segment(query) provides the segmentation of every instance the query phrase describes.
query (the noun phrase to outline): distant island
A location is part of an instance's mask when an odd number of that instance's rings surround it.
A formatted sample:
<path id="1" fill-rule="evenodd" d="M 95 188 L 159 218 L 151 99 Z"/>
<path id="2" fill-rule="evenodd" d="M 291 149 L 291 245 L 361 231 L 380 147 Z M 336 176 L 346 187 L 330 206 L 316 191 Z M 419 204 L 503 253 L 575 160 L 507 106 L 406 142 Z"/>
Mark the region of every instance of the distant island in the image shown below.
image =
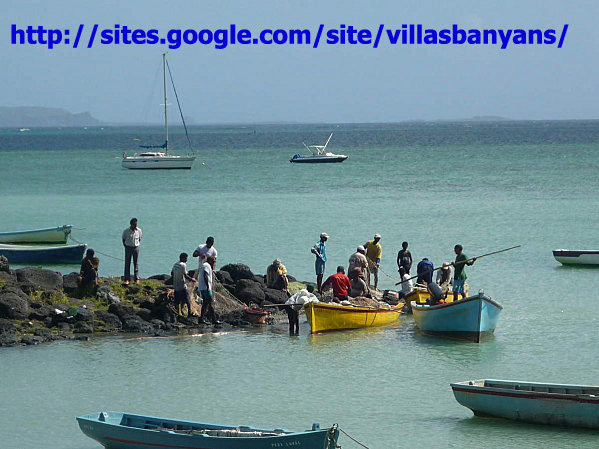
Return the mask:
<path id="1" fill-rule="evenodd" d="M 0 127 L 15 127 L 19 128 L 28 127 L 66 127 L 89 126 L 100 125 L 102 122 L 91 116 L 90 112 L 85 112 L 73 114 L 62 108 L 34 107 L 0 107 Z"/>

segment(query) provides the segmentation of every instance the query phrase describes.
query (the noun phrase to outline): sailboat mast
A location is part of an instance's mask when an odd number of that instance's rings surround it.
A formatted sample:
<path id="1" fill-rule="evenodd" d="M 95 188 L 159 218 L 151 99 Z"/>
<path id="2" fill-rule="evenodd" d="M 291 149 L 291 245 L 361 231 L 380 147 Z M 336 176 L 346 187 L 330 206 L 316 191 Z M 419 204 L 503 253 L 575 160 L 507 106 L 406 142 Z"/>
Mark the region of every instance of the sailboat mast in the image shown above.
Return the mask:
<path id="1" fill-rule="evenodd" d="M 169 152 L 168 151 L 168 131 L 167 108 L 167 99 L 166 76 L 166 53 L 163 53 L 163 79 L 164 101 L 164 112 L 165 134 L 166 132 L 165 139 L 165 153 Z"/>

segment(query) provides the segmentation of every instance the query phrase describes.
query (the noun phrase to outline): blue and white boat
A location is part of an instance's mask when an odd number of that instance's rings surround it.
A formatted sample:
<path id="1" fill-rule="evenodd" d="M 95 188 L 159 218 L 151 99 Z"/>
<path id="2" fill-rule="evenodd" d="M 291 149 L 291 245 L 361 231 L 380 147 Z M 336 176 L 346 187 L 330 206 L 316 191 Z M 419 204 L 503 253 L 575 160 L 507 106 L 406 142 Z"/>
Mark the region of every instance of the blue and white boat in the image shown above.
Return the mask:
<path id="1" fill-rule="evenodd" d="M 297 432 L 281 429 L 264 429 L 245 426 L 232 426 L 177 420 L 117 412 L 100 412 L 77 417 L 80 428 L 85 435 L 97 441 L 107 449 L 154 449 L 158 448 L 187 449 L 262 449 L 285 448 L 320 449 L 336 449 L 339 432 L 337 426 L 321 429 L 319 424 L 313 424 L 311 430 Z"/>
<path id="2" fill-rule="evenodd" d="M 14 245 L 0 244 L 0 256 L 8 257 L 9 263 L 35 263 L 58 264 L 76 264 L 81 263 L 87 244 L 56 246 Z"/>
<path id="3" fill-rule="evenodd" d="M 553 251 L 553 255 L 556 260 L 562 264 L 567 265 L 599 265 L 599 250 L 577 250 L 557 249 Z"/>
<path id="4" fill-rule="evenodd" d="M 539 424 L 547 424 L 557 426 L 579 427 L 599 429 L 599 386 L 594 386 L 563 384 L 553 384 L 505 380 L 483 379 L 450 384 L 456 399 L 461 405 L 472 410 L 475 416 L 503 418 Z"/>
<path id="5" fill-rule="evenodd" d="M 15 243 L 66 243 L 72 229 L 72 225 L 65 225 L 56 227 L 31 230 L 4 232 L 0 232 L 0 243 L 12 244 Z"/>
<path id="6" fill-rule="evenodd" d="M 294 155 L 290 161 L 292 163 L 333 163 L 342 162 L 349 157 L 345 155 L 336 154 L 326 150 L 327 147 L 333 135 L 332 132 L 324 145 L 309 145 L 303 144 L 305 148 L 311 152 L 311 154 L 306 156 L 299 154 Z"/>
<path id="7" fill-rule="evenodd" d="M 456 301 L 432 305 L 423 305 L 412 301 L 411 305 L 415 321 L 419 329 L 426 334 L 445 336 L 457 339 L 480 342 L 482 338 L 493 333 L 496 327 L 502 307 L 498 302 L 480 292 L 478 295 L 472 296 Z"/>

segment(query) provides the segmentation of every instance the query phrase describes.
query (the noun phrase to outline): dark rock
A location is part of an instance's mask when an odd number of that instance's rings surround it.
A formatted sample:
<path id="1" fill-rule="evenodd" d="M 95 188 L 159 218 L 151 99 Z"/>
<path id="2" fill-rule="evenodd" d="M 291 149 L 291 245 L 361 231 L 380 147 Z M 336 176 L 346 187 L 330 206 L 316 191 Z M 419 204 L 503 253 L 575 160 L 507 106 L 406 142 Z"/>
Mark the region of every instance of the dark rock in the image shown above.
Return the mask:
<path id="1" fill-rule="evenodd" d="M 14 334 L 0 334 L 0 347 L 3 346 L 13 346 L 18 344 L 19 343 L 19 339 L 16 333 Z"/>
<path id="2" fill-rule="evenodd" d="M 0 292 L 0 318 L 19 319 L 24 319 L 28 317 L 29 311 L 28 302 L 20 297 L 13 293 Z"/>
<path id="3" fill-rule="evenodd" d="M 155 301 L 154 299 L 150 297 L 151 298 L 144 298 L 140 301 L 139 302 L 139 306 L 144 309 L 151 310 L 155 307 Z"/>
<path id="4" fill-rule="evenodd" d="M 43 321 L 44 326 L 48 327 L 52 327 L 54 324 L 54 320 L 52 316 L 47 316 Z"/>
<path id="5" fill-rule="evenodd" d="M 167 328 L 165 322 L 161 320 L 155 318 L 148 321 L 157 329 L 163 329 L 163 330 Z"/>
<path id="6" fill-rule="evenodd" d="M 70 296 L 79 296 L 79 273 L 73 272 L 63 276 L 63 289 L 66 294 Z"/>
<path id="7" fill-rule="evenodd" d="M 169 276 L 164 282 L 165 285 L 169 286 L 173 284 L 173 280 L 171 276 Z M 189 276 L 193 276 L 193 272 L 192 274 Z"/>
<path id="8" fill-rule="evenodd" d="M 126 287 L 127 295 L 135 295 L 139 293 L 142 289 L 142 287 L 137 285 L 136 285 L 131 284 Z"/>
<path id="9" fill-rule="evenodd" d="M 283 304 L 287 301 L 288 297 L 286 293 L 281 290 L 279 290 L 268 288 L 264 288 L 265 298 L 265 302 L 269 302 L 273 304 Z"/>
<path id="10" fill-rule="evenodd" d="M 152 312 L 149 310 L 145 309 L 141 309 L 137 311 L 136 310 L 136 315 L 143 319 L 145 321 L 151 321 L 153 318 Z"/>
<path id="11" fill-rule="evenodd" d="M 234 284 L 234 281 L 231 275 L 228 271 L 227 271 L 220 270 L 215 272 L 215 275 L 219 282 L 223 284 Z"/>
<path id="12" fill-rule="evenodd" d="M 118 303 L 109 305 L 108 312 L 109 312 L 117 316 L 122 320 L 124 316 L 135 315 L 135 310 L 133 306 L 129 304 L 125 303 Z"/>
<path id="13" fill-rule="evenodd" d="M 31 335 L 26 335 L 22 337 L 21 338 L 21 342 L 22 344 L 31 345 L 36 345 L 44 342 L 44 340 L 42 337 Z"/>
<path id="14" fill-rule="evenodd" d="M 74 324 L 74 329 L 72 330 L 76 333 L 93 333 L 94 329 L 92 323 L 83 321 L 79 321 Z"/>
<path id="15" fill-rule="evenodd" d="M 17 280 L 23 291 L 30 293 L 40 290 L 45 292 L 62 290 L 63 285 L 63 278 L 61 274 L 57 272 L 41 268 L 33 267 L 27 267 L 16 270 Z"/>
<path id="16" fill-rule="evenodd" d="M 10 268 L 8 259 L 4 256 L 0 256 L 0 272 L 10 272 Z"/>
<path id="17" fill-rule="evenodd" d="M 89 322 L 93 321 L 93 312 L 86 308 L 82 307 L 78 307 L 77 312 L 74 316 L 75 321 L 78 322 L 82 321 Z"/>
<path id="18" fill-rule="evenodd" d="M 55 308 L 47 304 L 41 303 L 30 303 L 31 311 L 29 314 L 29 319 L 39 320 L 40 321 L 44 321 L 49 317 L 51 321 L 54 314 L 55 316 Z"/>
<path id="19" fill-rule="evenodd" d="M 5 271 L 0 270 L 0 285 L 1 283 L 8 284 L 15 284 L 17 281 L 16 273 L 13 270 Z"/>
<path id="20" fill-rule="evenodd" d="M 14 334 L 17 332 L 17 328 L 15 324 L 11 321 L 6 319 L 0 319 L 0 335 L 7 334 Z"/>
<path id="21" fill-rule="evenodd" d="M 265 300 L 265 294 L 260 284 L 252 280 L 240 280 L 236 285 L 235 293 L 235 297 L 246 304 L 255 303 L 259 305 Z"/>
<path id="22" fill-rule="evenodd" d="M 197 326 L 199 323 L 199 318 L 195 316 L 190 317 L 184 316 L 178 316 L 177 319 L 178 323 L 183 324 L 187 326 Z"/>
<path id="23" fill-rule="evenodd" d="M 229 273 L 234 281 L 235 283 L 241 279 L 253 279 L 254 275 L 248 266 L 243 264 L 228 264 L 221 268 L 221 271 L 225 271 Z"/>
<path id="24" fill-rule="evenodd" d="M 140 317 L 136 315 L 129 315 L 121 318 L 123 325 L 123 330 L 129 332 L 148 333 L 152 333 L 154 330 L 153 326 L 149 323 L 145 321 Z"/>
<path id="25" fill-rule="evenodd" d="M 291 282 L 297 282 L 297 279 L 294 277 L 288 274 L 287 275 L 288 280 L 291 284 Z"/>
<path id="26" fill-rule="evenodd" d="M 58 322 L 57 324 L 56 322 L 56 327 L 63 331 L 69 331 L 72 329 L 72 325 L 70 323 L 66 322 Z"/>
<path id="27" fill-rule="evenodd" d="M 81 335 L 79 335 L 75 337 L 75 340 L 80 341 L 89 341 L 89 336 Z"/>
<path id="28" fill-rule="evenodd" d="M 49 341 L 53 340 L 53 336 L 50 330 L 48 329 L 43 328 L 39 328 L 35 330 L 34 335 L 37 336 L 42 337 L 45 341 Z"/>
<path id="29" fill-rule="evenodd" d="M 224 285 L 224 287 L 231 295 L 235 296 L 236 288 L 234 284 L 230 284 L 232 285 Z M 219 291 L 218 289 L 215 291 Z"/>
<path id="30" fill-rule="evenodd" d="M 121 299 L 114 293 L 110 287 L 104 285 L 100 285 L 97 289 L 96 297 L 104 302 L 109 304 L 113 304 L 120 303 Z"/>
<path id="31" fill-rule="evenodd" d="M 114 314 L 104 310 L 99 310 L 95 312 L 95 316 L 96 320 L 103 322 L 106 328 L 110 330 L 120 330 L 122 326 L 121 321 L 118 316 Z"/>
<path id="32" fill-rule="evenodd" d="M 264 286 L 266 285 L 265 281 L 265 277 L 262 275 L 254 275 L 253 280 L 257 282 L 261 285 Z"/>
<path id="33" fill-rule="evenodd" d="M 149 277 L 148 279 L 158 280 L 161 281 L 165 281 L 170 278 L 170 275 L 166 274 L 160 274 Z"/>
<path id="34" fill-rule="evenodd" d="M 9 286 L 3 287 L 5 288 L 0 291 L 0 296 L 4 293 L 13 293 L 23 299 L 27 299 L 27 294 L 17 286 L 12 285 L 14 286 Z"/>

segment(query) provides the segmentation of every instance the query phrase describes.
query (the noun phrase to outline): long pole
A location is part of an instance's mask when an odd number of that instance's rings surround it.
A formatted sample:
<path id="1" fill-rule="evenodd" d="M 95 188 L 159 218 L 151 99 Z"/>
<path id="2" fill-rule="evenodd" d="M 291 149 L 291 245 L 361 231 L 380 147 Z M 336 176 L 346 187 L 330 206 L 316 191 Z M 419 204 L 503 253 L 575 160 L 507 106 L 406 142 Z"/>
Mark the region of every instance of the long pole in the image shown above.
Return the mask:
<path id="1" fill-rule="evenodd" d="M 166 76 L 166 53 L 163 53 L 163 81 L 164 103 L 164 112 L 165 134 L 166 132 L 165 139 L 165 153 L 169 152 L 168 151 L 168 131 L 167 108 L 167 99 Z"/>
<path id="2" fill-rule="evenodd" d="M 468 259 L 464 261 L 460 261 L 459 264 L 465 264 L 475 259 L 478 259 L 492 255 L 508 251 L 517 248 L 521 247 L 521 245 L 517 245 L 512 247 L 484 254 L 483 255 Z M 418 277 L 418 275 L 417 275 L 408 279 L 395 283 L 395 285 L 399 285 L 410 280 L 412 280 Z M 440 267 L 436 268 L 431 271 L 432 272 L 442 269 L 444 267 Z"/>

